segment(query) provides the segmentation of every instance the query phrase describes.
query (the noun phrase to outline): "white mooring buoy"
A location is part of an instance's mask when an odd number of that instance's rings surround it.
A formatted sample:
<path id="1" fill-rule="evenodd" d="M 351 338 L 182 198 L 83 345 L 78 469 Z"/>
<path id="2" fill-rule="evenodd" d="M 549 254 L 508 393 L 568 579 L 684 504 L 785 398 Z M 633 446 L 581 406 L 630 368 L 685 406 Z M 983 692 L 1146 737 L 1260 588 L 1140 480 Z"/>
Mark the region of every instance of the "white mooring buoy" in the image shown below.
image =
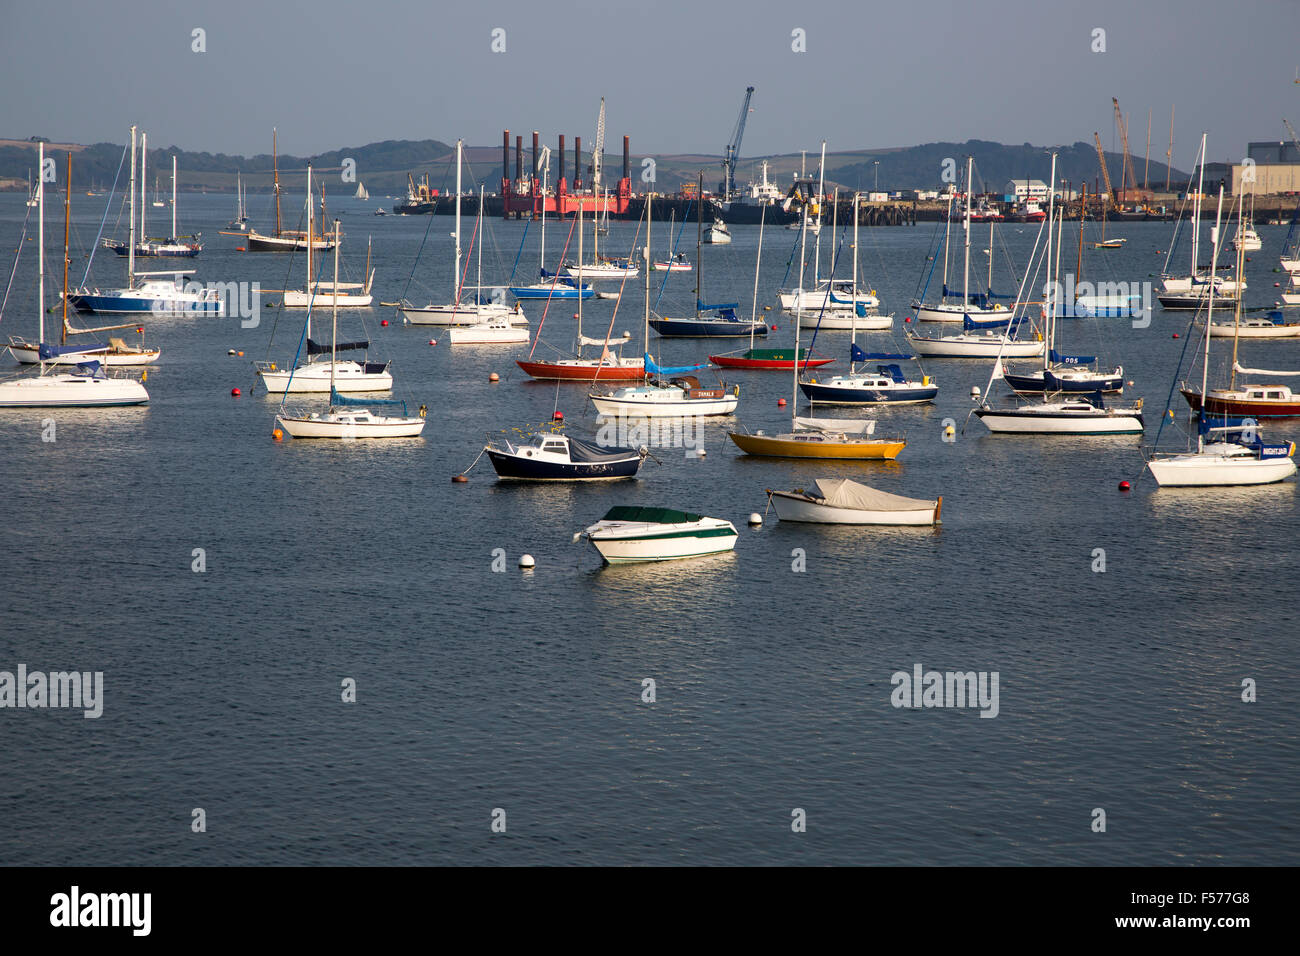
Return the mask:
<path id="1" fill-rule="evenodd" d="M 531 570 L 535 567 L 535 560 L 530 554 L 524 554 L 519 558 L 518 565 L 520 569 Z"/>
<path id="2" fill-rule="evenodd" d="M 748 520 L 749 525 L 755 527 L 761 526 L 763 522 L 763 516 L 756 512 L 750 514 Z"/>

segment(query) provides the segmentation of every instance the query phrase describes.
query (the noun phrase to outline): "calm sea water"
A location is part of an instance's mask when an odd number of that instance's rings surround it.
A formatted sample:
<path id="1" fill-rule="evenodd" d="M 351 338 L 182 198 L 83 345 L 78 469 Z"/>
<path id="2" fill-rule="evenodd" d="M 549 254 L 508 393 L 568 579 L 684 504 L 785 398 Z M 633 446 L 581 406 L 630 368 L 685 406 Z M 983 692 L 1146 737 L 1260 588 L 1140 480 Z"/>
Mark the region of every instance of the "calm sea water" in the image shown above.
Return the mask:
<path id="1" fill-rule="evenodd" d="M 372 356 L 393 359 L 398 395 L 430 408 L 424 439 L 389 443 L 272 441 L 275 401 L 254 390 L 253 359 L 291 360 L 304 317 L 264 310 L 255 329 L 234 319 L 149 321 L 146 340 L 163 348 L 146 409 L 0 412 L 1 570 L 0 669 L 103 671 L 104 716 L 49 710 L 0 710 L 4 862 L 216 864 L 641 863 L 1112 864 L 1297 863 L 1297 742 L 1296 485 L 1200 492 L 1155 489 L 1134 439 L 995 439 L 975 420 L 949 444 L 941 439 L 945 418 L 963 426 L 988 362 L 930 361 L 942 392 L 935 406 L 878 411 L 882 430 L 905 432 L 909 444 L 897 463 L 819 464 L 745 458 L 726 440 L 727 419 L 704 426 L 704 459 L 661 448 L 635 484 L 524 488 L 497 484 L 485 459 L 457 486 L 488 434 L 564 414 L 576 435 L 597 425 L 581 386 L 532 383 L 513 366 L 524 349 L 429 347 L 430 329 L 404 327 L 391 307 L 343 314 L 341 336 L 372 338 Z M 571 535 L 618 503 L 666 505 L 728 518 L 743 530 L 734 555 L 691 563 L 609 569 Z M 342 198 L 347 272 L 358 279 L 372 234 L 378 300 L 446 301 L 451 287 L 450 217 L 373 218 L 370 204 Z M 945 503 L 941 531 L 744 526 L 766 489 L 799 487 L 833 474 Z M 1187 316 L 1157 312 L 1147 330 L 1122 321 L 1069 323 L 1062 346 L 1122 362 L 1155 432 L 1183 345 Z M 302 260 L 234 252 L 239 240 L 217 234 L 233 211 L 233 196 L 182 196 L 183 225 L 206 233 L 196 278 L 299 286 Z M 903 320 L 934 232 L 933 224 L 862 232 L 863 278 Z M 1000 713 L 891 707 L 892 673 L 924 669 L 998 672 Z M 1144 280 L 1161 268 L 1170 224 L 1117 224 L 1129 248 L 1086 255 L 1085 278 Z M 732 246 L 705 250 L 703 296 L 750 303 L 758 227 L 735 226 Z M 787 420 L 788 375 L 742 372 L 739 423 L 773 430 Z M 35 335 L 35 242 L 27 242 L 0 334 Z M 484 283 L 507 278 L 525 225 L 489 222 Z M 1250 305 L 1269 303 L 1283 228 L 1260 227 L 1266 248 L 1249 263 Z M 766 232 L 759 309 L 782 281 L 797 233 Z M 105 199 L 74 195 L 74 283 L 94 238 Z M 1036 226 L 1000 228 L 996 285 L 1014 292 L 1002 248 L 1022 267 Z M 1300 343 L 1242 344 L 1244 365 L 1300 369 Z M 11 255 L 25 211 L 20 196 L 0 196 L 0 238 Z M 691 276 L 672 276 L 659 311 L 681 313 L 693 301 Z M 573 333 L 571 306 L 549 314 L 542 338 L 563 348 Z M 703 358 L 709 343 L 673 341 L 661 353 L 671 364 Z M 95 257 L 95 282 L 117 284 L 125 267 L 112 254 Z M 638 289 L 613 324 L 641 337 Z M 55 274 L 63 210 L 51 201 L 48 249 Z M 584 309 L 589 335 L 609 323 L 612 301 Z M 529 228 L 519 280 L 535 270 L 539 229 Z M 608 247 L 627 252 L 636 224 L 613 223 Z M 973 272 L 986 269 L 987 232 L 974 230 Z M 817 349 L 845 357 L 848 334 L 827 333 Z M 772 310 L 773 344 L 790 343 L 792 323 Z M 904 348 L 888 334 L 860 337 L 873 350 Z M 1270 425 L 1269 436 L 1300 439 L 1300 422 Z M 266 198 L 252 197 L 250 213 L 266 229 Z M 792 809 L 807 811 L 807 833 L 791 832 Z M 506 834 L 491 833 L 493 808 L 506 810 Z M 552 263 L 568 228 L 548 229 Z M 343 679 L 356 680 L 357 702 L 341 702 Z M 1094 807 L 1106 810 L 1107 832 L 1091 831 Z M 206 811 L 207 832 L 191 832 L 193 809 Z M 1240 700 L 1245 678 L 1257 683 L 1258 702 Z M 536 571 L 517 571 L 519 553 L 535 555 Z M 656 702 L 642 702 L 643 679 L 656 681 Z M 681 241 L 695 259 L 693 223 Z"/>

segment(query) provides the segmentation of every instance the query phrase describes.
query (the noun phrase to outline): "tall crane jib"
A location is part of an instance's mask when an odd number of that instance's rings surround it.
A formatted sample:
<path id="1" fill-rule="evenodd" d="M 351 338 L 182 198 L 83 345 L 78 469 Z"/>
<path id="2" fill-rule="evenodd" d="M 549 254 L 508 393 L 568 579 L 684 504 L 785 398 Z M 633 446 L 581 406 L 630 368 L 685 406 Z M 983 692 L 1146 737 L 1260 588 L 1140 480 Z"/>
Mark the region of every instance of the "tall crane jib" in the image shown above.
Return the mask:
<path id="1" fill-rule="evenodd" d="M 750 111 L 750 104 L 755 88 L 749 85 L 746 90 L 741 110 L 730 140 L 725 148 L 722 163 L 724 177 L 718 189 L 723 201 L 730 202 L 735 194 L 735 171 L 737 159 L 748 115 Z"/>

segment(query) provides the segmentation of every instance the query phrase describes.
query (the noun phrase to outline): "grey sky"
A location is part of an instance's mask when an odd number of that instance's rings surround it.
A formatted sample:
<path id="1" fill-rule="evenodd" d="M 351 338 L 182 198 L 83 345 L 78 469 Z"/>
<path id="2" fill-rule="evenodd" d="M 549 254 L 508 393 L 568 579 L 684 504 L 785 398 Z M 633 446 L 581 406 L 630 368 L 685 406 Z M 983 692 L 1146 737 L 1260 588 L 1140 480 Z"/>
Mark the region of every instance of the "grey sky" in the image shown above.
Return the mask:
<path id="1" fill-rule="evenodd" d="M 58 2 L 4 3 L 0 16 L 0 137 L 42 134 L 57 140 L 123 142 L 131 122 L 149 129 L 152 144 L 240 154 L 269 152 L 271 127 L 279 126 L 281 150 L 299 155 L 386 139 L 463 138 L 475 145 L 498 144 L 503 127 L 525 135 L 538 128 L 548 144 L 561 132 L 591 141 L 600 96 L 607 98 L 609 144 L 628 133 L 635 151 L 720 153 L 733 127 L 746 84 L 757 87 L 741 156 L 812 149 L 824 138 L 840 149 L 975 138 L 1042 145 L 1088 139 L 1096 129 L 1111 148 L 1113 94 L 1130 117 L 1132 151 L 1140 158 L 1145 149 L 1148 109 L 1153 110 L 1151 154 L 1164 159 L 1171 103 L 1176 105 L 1174 165 L 1189 169 L 1199 131 L 1210 131 L 1210 159 L 1239 159 L 1248 140 L 1283 139 L 1282 116 L 1299 125 L 1300 2 L 1268 0 L 1238 6 L 1218 0 L 1108 0 L 1063 4 L 1031 0 L 919 0 L 870 4 L 848 0 L 726 0 L 722 2 L 567 0 L 441 4 L 403 0 Z M 191 52 L 193 28 L 206 30 L 207 53 Z M 807 53 L 791 52 L 793 29 L 806 30 Z M 492 53 L 492 29 L 505 29 L 506 53 Z M 1092 53 L 1094 28 L 1105 29 L 1105 53 Z"/>

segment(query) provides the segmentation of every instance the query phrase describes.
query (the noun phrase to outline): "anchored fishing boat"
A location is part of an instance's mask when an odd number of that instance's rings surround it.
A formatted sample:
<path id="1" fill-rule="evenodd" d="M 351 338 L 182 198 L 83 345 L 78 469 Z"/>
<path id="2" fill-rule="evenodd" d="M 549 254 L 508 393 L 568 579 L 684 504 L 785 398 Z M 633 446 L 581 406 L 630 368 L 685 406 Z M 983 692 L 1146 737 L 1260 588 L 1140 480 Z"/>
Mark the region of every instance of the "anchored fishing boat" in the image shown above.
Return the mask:
<path id="1" fill-rule="evenodd" d="M 930 500 L 909 498 L 881 491 L 848 479 L 814 479 L 819 493 L 798 489 L 789 492 L 767 489 L 766 494 L 780 521 L 852 525 L 931 526 L 940 524 L 943 496 Z"/>
<path id="2" fill-rule="evenodd" d="M 672 560 L 710 555 L 734 550 L 738 535 L 734 526 L 729 521 L 666 508 L 615 506 L 599 521 L 574 535 L 574 542 L 585 536 L 608 564 Z"/>

